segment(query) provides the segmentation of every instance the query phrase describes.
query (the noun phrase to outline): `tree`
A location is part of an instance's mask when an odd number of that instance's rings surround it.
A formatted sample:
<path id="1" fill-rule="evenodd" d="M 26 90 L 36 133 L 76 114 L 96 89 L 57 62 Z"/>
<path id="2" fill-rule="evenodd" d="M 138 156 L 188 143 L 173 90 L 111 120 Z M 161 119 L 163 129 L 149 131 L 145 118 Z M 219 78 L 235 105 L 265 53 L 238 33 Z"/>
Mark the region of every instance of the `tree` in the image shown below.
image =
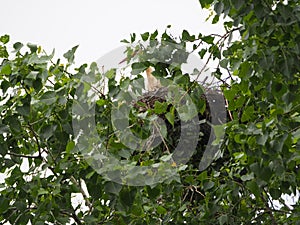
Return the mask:
<path id="1" fill-rule="evenodd" d="M 126 52 L 132 76 L 118 78 L 118 69 L 100 71 L 96 63 L 86 64 L 73 68 L 76 46 L 64 54 L 66 64 L 61 60 L 53 61 L 54 53 L 48 55 L 38 45 L 13 43 L 14 52 L 8 53 L 9 35 L 0 36 L 0 76 L 1 80 L 0 135 L 1 172 L 6 174 L 5 183 L 1 184 L 0 201 L 0 221 L 12 224 L 67 224 L 299 224 L 300 214 L 299 202 L 291 206 L 283 201 L 283 194 L 296 195 L 299 188 L 300 138 L 299 92 L 300 78 L 299 67 L 300 39 L 300 6 L 298 1 L 259 1 L 199 0 L 202 8 L 214 8 L 212 23 L 218 22 L 220 16 L 224 16 L 225 34 L 207 36 L 200 34 L 193 35 L 184 30 L 179 38 L 172 37 L 167 30 L 159 36 L 158 32 L 131 35 Z M 213 74 L 218 81 L 218 89 L 190 79 L 191 75 L 183 72 L 182 67 L 191 51 L 207 62 L 200 71 L 195 70 L 196 78 L 204 73 L 209 61 L 216 60 L 218 65 Z M 152 73 L 164 87 L 152 92 L 145 92 L 144 79 L 140 74 L 151 66 L 156 70 Z M 85 207 L 72 208 L 71 199 L 73 193 L 81 193 Z M 224 114 L 216 114 L 211 102 L 217 99 L 217 106 L 227 107 Z M 231 40 L 235 32 L 240 36 L 237 40 Z M 279 207 L 273 204 L 276 199 L 280 202 Z M 177 146 L 185 146 L 177 151 Z"/>

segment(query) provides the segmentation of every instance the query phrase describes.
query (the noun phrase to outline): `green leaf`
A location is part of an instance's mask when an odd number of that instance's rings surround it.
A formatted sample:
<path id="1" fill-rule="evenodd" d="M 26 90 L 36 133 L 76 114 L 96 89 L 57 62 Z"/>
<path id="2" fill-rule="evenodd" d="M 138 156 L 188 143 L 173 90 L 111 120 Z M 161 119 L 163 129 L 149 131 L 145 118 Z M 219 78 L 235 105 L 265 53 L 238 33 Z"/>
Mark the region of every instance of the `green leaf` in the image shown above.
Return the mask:
<path id="1" fill-rule="evenodd" d="M 75 53 L 77 49 L 79 46 L 77 46 L 79 45 L 75 46 L 70 50 L 68 51 L 64 54 L 63 55 L 68 61 L 69 64 L 73 64 L 75 57 Z"/>
<path id="2" fill-rule="evenodd" d="M 260 189 L 256 182 L 257 181 L 250 180 L 252 181 L 248 181 L 246 184 L 246 186 L 258 199 L 260 196 Z"/>
<path id="3" fill-rule="evenodd" d="M 236 94 L 236 93 L 232 87 L 231 89 L 225 90 L 223 92 L 225 96 L 225 98 L 229 101 L 233 100 L 235 98 Z"/>
<path id="4" fill-rule="evenodd" d="M 18 115 L 15 114 L 7 118 L 10 129 L 16 133 L 18 133 L 22 130 L 21 123 L 20 123 Z"/>
<path id="5" fill-rule="evenodd" d="M 137 63 L 132 63 L 131 68 L 132 66 L 132 75 L 137 75 L 144 71 L 149 67 L 142 62 L 135 62 Z"/>
<path id="6" fill-rule="evenodd" d="M 164 155 L 160 157 L 160 160 L 164 162 L 168 162 L 169 161 L 172 159 L 172 155 L 170 154 L 166 155 Z"/>
<path id="7" fill-rule="evenodd" d="M 224 3 L 221 1 L 218 2 L 214 5 L 214 9 L 219 16 L 223 11 L 224 9 Z"/>
<path id="8" fill-rule="evenodd" d="M 26 209 L 26 203 L 25 203 L 21 201 L 16 201 L 18 202 L 14 202 L 16 203 L 14 204 L 17 209 L 21 211 L 27 210 Z"/>
<path id="9" fill-rule="evenodd" d="M 271 188 L 270 191 L 269 191 L 272 198 L 272 199 L 276 200 L 280 198 L 282 194 L 283 193 L 279 190 L 274 188 Z"/>
<path id="10" fill-rule="evenodd" d="M 200 38 L 202 39 L 202 40 L 208 44 L 213 44 L 214 42 L 214 36 L 204 36 Z"/>
<path id="11" fill-rule="evenodd" d="M 69 141 L 66 147 L 66 151 L 69 155 L 75 147 L 75 142 L 73 141 Z"/>
<path id="12" fill-rule="evenodd" d="M 160 195 L 161 191 L 160 187 L 158 186 L 152 188 L 148 186 L 147 187 L 147 192 L 150 198 L 150 199 L 154 200 Z"/>
<path id="13" fill-rule="evenodd" d="M 2 67 L 1 68 L 0 75 L 10 75 L 12 71 L 11 69 L 11 65 L 9 64 L 7 64 Z"/>
<path id="14" fill-rule="evenodd" d="M 232 1 L 232 3 L 237 10 L 239 10 L 243 5 L 244 3 L 245 5 L 245 1 L 239 0 L 235 0 L 237 1 Z"/>
<path id="15" fill-rule="evenodd" d="M 198 116 L 198 113 L 195 106 L 194 108 L 192 104 L 187 104 L 189 105 L 183 105 L 177 108 L 177 110 L 179 114 L 181 120 L 183 121 L 187 121 L 193 119 L 197 114 Z"/>
<path id="16" fill-rule="evenodd" d="M 37 46 L 36 44 L 29 43 L 28 42 L 27 46 L 30 50 L 32 54 L 33 53 L 37 52 L 38 47 Z"/>
<path id="17" fill-rule="evenodd" d="M 109 70 L 105 73 L 105 77 L 108 77 L 106 78 L 111 79 L 115 78 L 116 74 L 116 70 L 115 69 L 111 69 Z"/>
<path id="18" fill-rule="evenodd" d="M 166 102 L 162 102 L 162 103 L 158 101 L 155 101 L 154 106 L 154 112 L 157 114 L 162 114 L 166 112 L 168 107 L 168 103 Z"/>
<path id="19" fill-rule="evenodd" d="M 209 182 L 205 182 L 203 186 L 203 187 L 205 191 L 209 190 L 215 186 L 215 183 L 212 181 L 207 181 Z"/>
<path id="20" fill-rule="evenodd" d="M 201 59 L 203 59 L 203 58 L 207 51 L 207 49 L 201 49 L 198 53 Z"/>
<path id="21" fill-rule="evenodd" d="M 261 171 L 260 170 L 260 174 L 259 177 L 263 180 L 267 182 L 269 182 L 270 179 L 272 175 L 272 172 L 270 168 L 268 167 L 263 167 Z"/>
<path id="22" fill-rule="evenodd" d="M 185 41 L 189 40 L 190 36 L 189 32 L 187 30 L 183 30 L 181 36 L 182 40 Z"/>
<path id="23" fill-rule="evenodd" d="M 2 44 L 7 44 L 8 43 L 10 39 L 9 35 L 4 35 L 0 37 L 0 42 L 4 43 Z"/>
<path id="24" fill-rule="evenodd" d="M 188 31 L 187 30 L 183 30 L 182 35 L 182 41 L 188 41 L 193 42 L 195 40 L 195 36 L 194 35 L 190 35 Z"/>
<path id="25" fill-rule="evenodd" d="M 17 42 L 15 44 L 14 42 L 13 48 L 16 50 L 14 51 L 18 51 L 25 45 L 21 44 L 23 43 Z"/>
<path id="26" fill-rule="evenodd" d="M 1 83 L 1 88 L 3 92 L 4 95 L 7 91 L 10 86 L 11 88 L 11 83 L 4 79 L 3 79 Z"/>
<path id="27" fill-rule="evenodd" d="M 256 162 L 250 165 L 250 167 L 251 171 L 255 173 L 257 175 L 259 175 L 261 169 L 258 163 Z"/>
<path id="28" fill-rule="evenodd" d="M 220 69 L 221 68 L 217 68 L 215 72 L 211 73 L 218 79 L 221 79 L 222 73 Z"/>
<path id="29" fill-rule="evenodd" d="M 156 30 L 155 32 L 150 35 L 150 40 L 155 40 L 158 35 L 158 31 Z"/>
<path id="30" fill-rule="evenodd" d="M 300 139 L 300 129 L 298 129 L 292 133 L 294 139 L 298 139 L 296 140 Z"/>
<path id="31" fill-rule="evenodd" d="M 218 46 L 217 45 L 213 45 L 209 48 L 209 52 L 211 52 L 214 57 L 212 58 L 215 59 L 216 58 L 221 59 L 221 53 Z"/>
<path id="32" fill-rule="evenodd" d="M 40 101 L 48 105 L 51 105 L 56 102 L 57 98 L 56 93 L 53 91 L 49 91 L 45 92 L 40 98 Z"/>
<path id="33" fill-rule="evenodd" d="M 150 35 L 150 33 L 148 32 L 144 32 L 146 33 L 141 34 L 142 40 L 144 41 L 148 40 L 148 39 Z"/>
<path id="34" fill-rule="evenodd" d="M 0 214 L 2 214 L 6 212 L 8 210 L 9 206 L 9 200 L 5 197 L 1 195 L 0 196 Z"/>
<path id="35" fill-rule="evenodd" d="M 202 8 L 209 8 L 213 2 L 213 0 L 199 0 L 200 3 Z"/>
<path id="36" fill-rule="evenodd" d="M 0 58 L 8 58 L 9 55 L 7 51 L 5 46 L 0 45 Z"/>
<path id="37" fill-rule="evenodd" d="M 204 171 L 202 172 L 198 175 L 197 180 L 201 181 L 202 182 L 206 180 L 208 176 L 207 171 Z"/>
<path id="38" fill-rule="evenodd" d="M 38 195 L 42 195 L 50 193 L 48 192 L 50 191 L 43 189 L 45 188 L 40 188 L 38 191 Z"/>
<path id="39" fill-rule="evenodd" d="M 38 78 L 34 80 L 33 83 L 33 87 L 38 94 L 41 89 L 42 89 L 43 85 L 41 79 Z"/>
<path id="40" fill-rule="evenodd" d="M 119 42 L 123 43 L 127 43 L 126 44 L 130 43 L 128 40 L 124 39 L 123 39 Z"/>
<path id="41" fill-rule="evenodd" d="M 174 122 L 175 118 L 174 111 L 170 112 L 167 112 L 165 115 L 166 118 L 171 125 L 174 126 Z"/>
<path id="42" fill-rule="evenodd" d="M 8 150 L 8 147 L 6 143 L 2 143 L 1 145 L 0 143 L 0 155 L 4 156 L 3 157 L 7 154 Z M 1 127 L 0 129 L 1 131 Z M 2 140 L 1 142 L 3 142 Z"/>
<path id="43" fill-rule="evenodd" d="M 219 22 L 220 15 L 219 17 L 219 15 L 215 15 L 212 21 L 212 24 L 215 24 Z"/>
<path id="44" fill-rule="evenodd" d="M 85 176 L 86 179 L 89 179 L 97 172 L 94 170 L 92 171 Z"/>
<path id="45" fill-rule="evenodd" d="M 0 135 L 5 133 L 9 133 L 10 131 L 9 127 L 7 125 L 1 124 L 0 125 Z"/>
<path id="46" fill-rule="evenodd" d="M 22 106 L 18 106 L 16 107 L 16 111 L 21 115 L 25 116 L 29 116 L 30 112 L 30 104 L 26 104 L 25 106 L 25 104 Z"/>
<path id="47" fill-rule="evenodd" d="M 255 112 L 254 110 L 254 106 L 253 105 L 245 107 L 245 110 L 244 108 L 242 116 L 241 121 L 244 122 L 251 120 L 254 116 L 254 112 Z"/>
<path id="48" fill-rule="evenodd" d="M 131 43 L 133 43 L 136 39 L 136 34 L 134 33 L 129 35 L 131 36 Z"/>
<path id="49" fill-rule="evenodd" d="M 225 132 L 225 124 L 221 124 L 223 125 L 213 125 L 212 127 L 216 138 L 215 139 L 212 144 L 214 145 L 218 145 L 221 141 L 224 136 Z"/>
<path id="50" fill-rule="evenodd" d="M 131 208 L 135 199 L 136 193 L 136 189 L 133 187 L 129 188 L 125 187 L 120 191 L 119 195 L 120 201 L 122 204 L 127 210 Z"/>
<path id="51" fill-rule="evenodd" d="M 218 219 L 220 225 L 224 225 L 224 224 L 228 223 L 228 216 L 226 213 L 225 215 L 221 215 Z"/>
<path id="52" fill-rule="evenodd" d="M 119 130 L 125 130 L 129 125 L 128 118 L 125 117 L 124 119 L 124 117 L 120 119 L 114 119 L 116 120 L 112 121 L 115 128 Z"/>
<path id="53" fill-rule="evenodd" d="M 107 104 L 107 100 L 103 99 L 98 99 L 100 100 L 97 100 L 96 104 L 101 107 Z"/>
<path id="54" fill-rule="evenodd" d="M 221 67 L 226 69 L 228 64 L 229 60 L 225 58 L 226 59 L 222 59 L 220 62 L 220 65 Z"/>
<path id="55" fill-rule="evenodd" d="M 117 183 L 113 182 L 111 182 L 110 181 L 106 183 L 104 187 L 105 192 L 110 193 L 117 195 L 119 195 L 120 190 L 121 192 L 122 187 L 123 186 Z"/>
<path id="56" fill-rule="evenodd" d="M 250 76 L 252 71 L 250 69 L 250 64 L 249 62 L 245 62 L 241 64 L 240 67 L 239 77 L 248 77 Z"/>
<path id="57" fill-rule="evenodd" d="M 252 173 L 244 175 L 241 176 L 241 180 L 245 182 L 246 181 L 254 179 L 254 174 Z"/>
<path id="58" fill-rule="evenodd" d="M 158 214 L 159 214 L 163 215 L 167 213 L 167 210 L 163 207 L 159 205 L 160 206 L 157 206 L 156 210 Z"/>
<path id="59" fill-rule="evenodd" d="M 53 136 L 55 131 L 57 127 L 57 125 L 46 125 L 42 127 L 40 133 L 41 138 L 46 139 L 44 140 L 48 140 L 51 136 Z"/>
<path id="60" fill-rule="evenodd" d="M 257 144 L 264 146 L 265 145 L 267 140 L 268 140 L 269 135 L 268 134 L 264 134 L 264 135 L 257 136 Z"/>

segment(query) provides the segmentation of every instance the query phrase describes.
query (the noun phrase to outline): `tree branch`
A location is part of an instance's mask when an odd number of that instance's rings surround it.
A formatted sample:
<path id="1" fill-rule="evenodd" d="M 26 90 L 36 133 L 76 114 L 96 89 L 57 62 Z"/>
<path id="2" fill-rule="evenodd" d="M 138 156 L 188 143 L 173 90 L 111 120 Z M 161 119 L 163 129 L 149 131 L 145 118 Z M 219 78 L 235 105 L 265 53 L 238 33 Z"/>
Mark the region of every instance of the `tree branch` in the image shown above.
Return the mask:
<path id="1" fill-rule="evenodd" d="M 261 196 L 261 200 L 262 199 L 265 206 L 266 212 L 267 213 L 268 213 L 271 219 L 272 223 L 272 225 L 278 225 L 278 224 L 275 219 L 273 213 L 273 211 L 269 206 L 267 201 L 264 197 L 262 192 Z M 264 189 L 264 191 L 267 196 L 267 194 Z"/>
<path id="2" fill-rule="evenodd" d="M 80 191 L 83 196 L 83 197 L 86 202 L 90 212 L 91 212 L 92 208 L 92 205 L 88 198 L 87 194 L 85 192 L 82 187 L 80 183 L 78 182 L 77 181 L 74 176 L 71 176 L 70 180 L 71 178 L 71 180 L 75 185 L 79 187 Z"/>
<path id="3" fill-rule="evenodd" d="M 82 225 L 83 224 L 76 214 L 74 213 L 76 212 L 70 213 L 63 210 L 61 210 L 60 213 L 62 214 L 70 217 L 73 218 L 78 225 Z"/>
<path id="4" fill-rule="evenodd" d="M 12 156 L 26 158 L 36 158 L 34 159 L 40 158 L 39 154 L 38 156 L 28 155 L 19 154 L 12 152 L 7 152 L 7 154 Z"/>
<path id="5" fill-rule="evenodd" d="M 32 133 L 38 148 L 39 156 L 39 158 L 42 158 L 42 154 L 41 147 L 39 141 L 38 136 L 34 130 L 31 124 L 28 122 L 28 126 L 31 132 Z"/>

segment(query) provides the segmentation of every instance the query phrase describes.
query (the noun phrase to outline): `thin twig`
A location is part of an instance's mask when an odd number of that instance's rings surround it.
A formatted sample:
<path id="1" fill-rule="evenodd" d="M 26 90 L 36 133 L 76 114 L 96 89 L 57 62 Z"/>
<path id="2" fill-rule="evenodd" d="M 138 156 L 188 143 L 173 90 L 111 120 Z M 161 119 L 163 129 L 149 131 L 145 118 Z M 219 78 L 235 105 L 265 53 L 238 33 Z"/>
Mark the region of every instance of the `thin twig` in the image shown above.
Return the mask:
<path id="1" fill-rule="evenodd" d="M 92 209 L 92 205 L 88 198 L 87 194 L 86 194 L 81 185 L 77 181 L 74 176 L 71 176 L 70 178 L 73 183 L 77 186 L 79 187 L 80 191 L 84 198 L 87 204 L 87 207 L 88 205 L 90 212 Z"/>
<path id="2" fill-rule="evenodd" d="M 83 224 L 76 214 L 74 212 L 72 213 L 67 212 L 63 210 L 60 210 L 60 213 L 67 216 L 72 217 L 78 225 L 82 225 Z"/>
<path id="3" fill-rule="evenodd" d="M 156 121 L 153 122 L 155 123 L 153 123 L 155 127 L 158 131 L 159 133 L 160 138 L 161 136 L 162 141 L 164 144 L 166 148 L 168 153 L 171 154 L 171 153 L 167 145 L 166 141 L 165 141 L 163 136 L 160 130 Z"/>
<path id="4" fill-rule="evenodd" d="M 275 219 L 273 214 L 273 210 L 269 207 L 268 203 L 264 197 L 262 192 L 261 196 L 261 200 L 262 199 L 265 206 L 266 211 L 269 215 L 272 221 L 272 224 L 274 225 L 278 225 L 278 224 Z M 265 191 L 264 189 L 265 194 L 267 195 L 267 199 L 268 197 L 268 196 L 266 192 Z M 269 199 L 268 201 L 270 201 Z"/>
<path id="5" fill-rule="evenodd" d="M 11 155 L 16 157 L 27 158 L 36 158 L 34 159 L 40 158 L 39 154 L 38 156 L 29 155 L 19 154 L 12 152 L 7 152 L 8 155 Z"/>
<path id="6" fill-rule="evenodd" d="M 37 145 L 39 154 L 39 157 L 42 158 L 41 146 L 40 145 L 39 141 L 38 136 L 32 127 L 32 126 L 28 121 L 28 125 L 31 132 L 32 133 Z"/>

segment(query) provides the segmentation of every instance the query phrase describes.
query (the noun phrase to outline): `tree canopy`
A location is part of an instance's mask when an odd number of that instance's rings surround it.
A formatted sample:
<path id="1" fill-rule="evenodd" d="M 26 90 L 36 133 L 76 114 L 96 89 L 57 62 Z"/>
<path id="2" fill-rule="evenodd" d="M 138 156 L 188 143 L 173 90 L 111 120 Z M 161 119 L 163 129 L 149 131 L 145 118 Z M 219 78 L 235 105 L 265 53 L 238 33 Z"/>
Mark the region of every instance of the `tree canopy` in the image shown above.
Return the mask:
<path id="1" fill-rule="evenodd" d="M 199 0 L 201 7 L 212 10 L 210 23 L 217 23 L 222 16 L 225 34 L 192 34 L 185 29 L 179 37 L 173 37 L 167 29 L 161 34 L 157 31 L 130 35 L 129 40 L 122 40 L 126 45 L 127 63 L 125 67 L 131 71 L 129 76 L 123 76 L 124 71 L 117 68 L 102 70 L 97 63 L 74 65 L 77 45 L 63 55 L 64 59 L 54 60 L 54 53 L 48 54 L 39 46 L 34 44 L 10 43 L 9 35 L 0 36 L 0 172 L 5 174 L 5 182 L 0 184 L 0 220 L 3 224 L 142 224 L 300 224 L 300 206 L 298 200 L 295 204 L 285 203 L 284 196 L 297 196 L 300 182 L 300 100 L 298 96 L 300 88 L 300 5 L 298 0 L 281 1 L 267 0 L 257 1 Z M 154 69 L 153 75 L 160 81 L 162 87 L 152 92 L 147 92 L 142 74 L 149 66 Z M 182 67 L 187 61 L 189 55 L 194 53 L 205 63 L 191 74 L 186 73 Z M 198 78 L 207 73 L 208 63 L 213 60 L 217 63 L 211 74 L 216 80 L 213 86 Z M 73 208 L 72 199 L 76 193 L 80 193 L 83 199 L 82 203 Z M 8 50 L 11 44 L 13 51 Z"/>

